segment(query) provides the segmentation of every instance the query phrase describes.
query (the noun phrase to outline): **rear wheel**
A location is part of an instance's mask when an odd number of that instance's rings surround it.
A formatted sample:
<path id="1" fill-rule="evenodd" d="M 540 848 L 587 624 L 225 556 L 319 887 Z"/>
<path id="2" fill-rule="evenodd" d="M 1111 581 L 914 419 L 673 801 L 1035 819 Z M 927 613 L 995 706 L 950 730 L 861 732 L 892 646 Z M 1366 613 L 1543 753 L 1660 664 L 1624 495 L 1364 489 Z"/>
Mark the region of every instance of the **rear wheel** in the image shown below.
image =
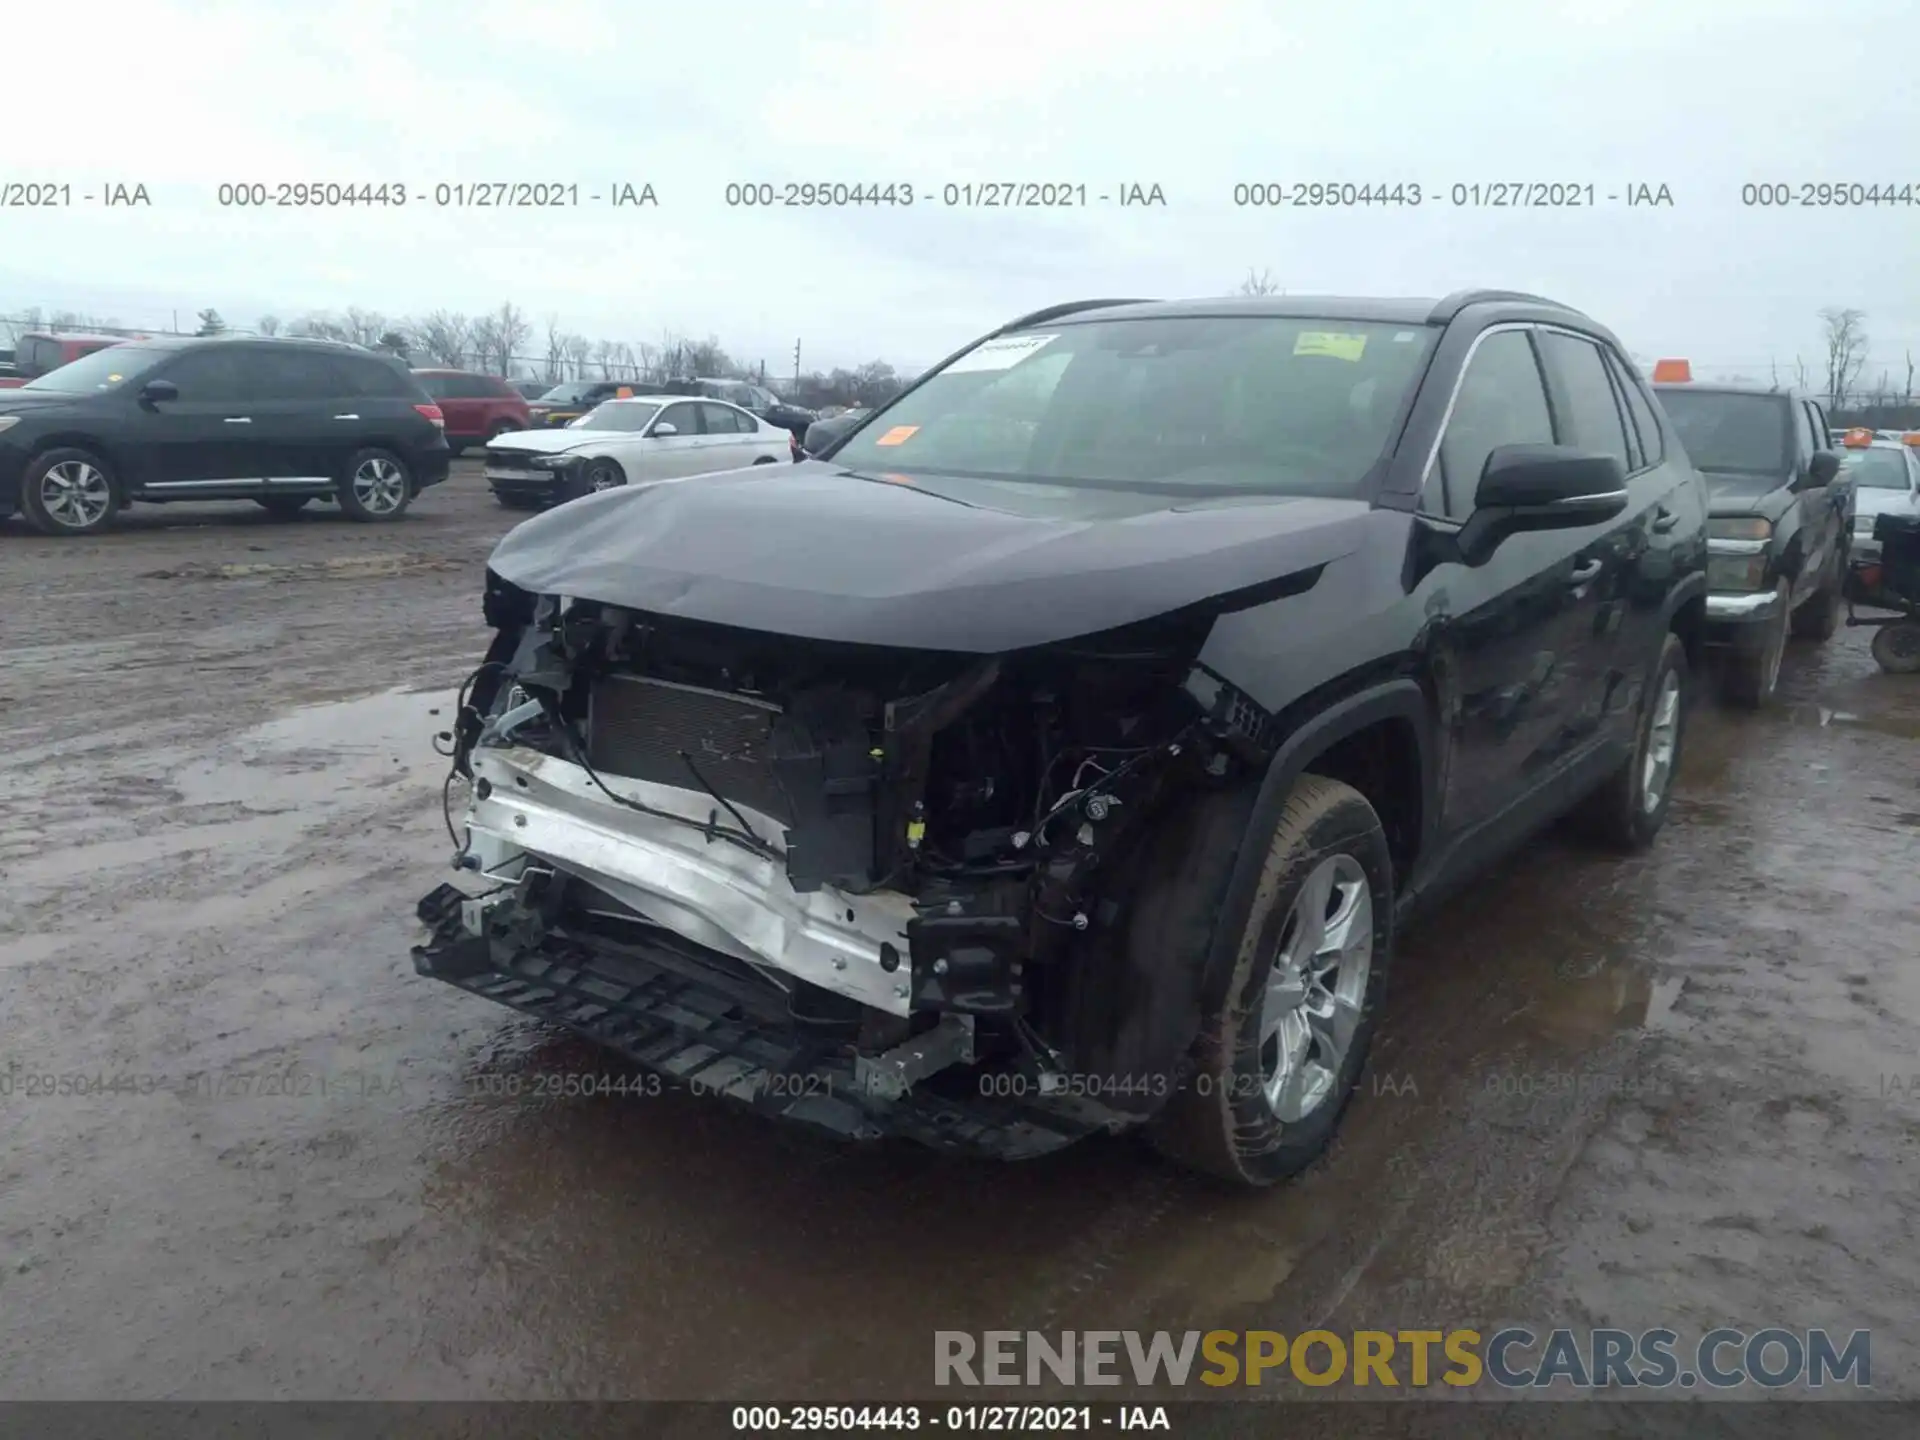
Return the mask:
<path id="1" fill-rule="evenodd" d="M 1775 590 L 1776 615 L 1759 626 L 1764 632 L 1757 647 L 1738 650 L 1725 657 L 1722 679 L 1722 692 L 1727 701 L 1740 708 L 1757 709 L 1766 703 L 1776 690 L 1790 622 L 1788 607 L 1790 596 L 1789 582 L 1782 578 Z"/>
<path id="2" fill-rule="evenodd" d="M 380 448 L 368 448 L 356 452 L 349 458 L 338 484 L 337 493 L 341 509 L 354 520 L 368 523 L 392 521 L 404 514 L 412 498 L 411 478 L 403 461 L 391 451 Z"/>
<path id="3" fill-rule="evenodd" d="M 1830 639 L 1838 630 L 1842 614 L 1842 590 L 1847 568 L 1847 554 L 1844 548 L 1836 547 L 1818 591 L 1804 602 L 1793 614 L 1791 632 L 1794 637 L 1822 643 Z"/>
<path id="4" fill-rule="evenodd" d="M 1624 765 L 1584 803 L 1578 818 L 1587 834 L 1600 843 L 1623 850 L 1637 850 L 1649 845 L 1664 823 L 1670 806 L 1673 782 L 1679 766 L 1690 697 L 1690 675 L 1685 649 L 1679 637 L 1669 632 L 1643 698 L 1634 751 Z"/>
<path id="5" fill-rule="evenodd" d="M 1920 621 L 1903 621 L 1877 628 L 1871 643 L 1872 656 L 1886 673 L 1905 674 L 1920 672 Z"/>
<path id="6" fill-rule="evenodd" d="M 520 431 L 524 427 L 511 420 L 503 420 L 496 423 L 488 432 L 487 443 L 491 443 L 506 435 Z"/>
<path id="7" fill-rule="evenodd" d="M 1324 1151 L 1353 1092 L 1370 1044 L 1389 966 L 1393 901 L 1392 862 L 1380 820 L 1364 796 L 1343 783 L 1309 774 L 1298 781 L 1269 840 L 1253 905 L 1239 937 L 1225 1006 L 1203 1023 L 1193 1076 L 1153 1122 L 1152 1137 L 1161 1153 L 1181 1164 L 1249 1188 L 1267 1186 L 1301 1171 Z"/>
<path id="8" fill-rule="evenodd" d="M 289 518 L 298 514 L 306 507 L 311 497 L 303 496 L 270 496 L 256 498 L 255 503 L 278 518 Z"/>
<path id="9" fill-rule="evenodd" d="M 29 462 L 21 479 L 20 506 L 28 521 L 44 534 L 69 537 L 99 533 L 111 524 L 121 504 L 118 486 L 106 461 L 88 450 L 64 447 L 47 451 Z"/>

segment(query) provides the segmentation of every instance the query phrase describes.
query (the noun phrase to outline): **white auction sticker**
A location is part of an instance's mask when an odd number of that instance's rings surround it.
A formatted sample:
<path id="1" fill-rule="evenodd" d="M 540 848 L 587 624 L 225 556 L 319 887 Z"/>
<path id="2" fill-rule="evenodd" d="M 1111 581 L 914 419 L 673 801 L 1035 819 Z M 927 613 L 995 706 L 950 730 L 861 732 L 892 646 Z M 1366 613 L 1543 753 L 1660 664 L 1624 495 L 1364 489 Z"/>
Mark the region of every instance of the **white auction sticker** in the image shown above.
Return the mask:
<path id="1" fill-rule="evenodd" d="M 1057 339 L 1058 334 L 1009 336 L 988 340 L 948 366 L 943 373 L 954 373 L 1008 369 Z"/>

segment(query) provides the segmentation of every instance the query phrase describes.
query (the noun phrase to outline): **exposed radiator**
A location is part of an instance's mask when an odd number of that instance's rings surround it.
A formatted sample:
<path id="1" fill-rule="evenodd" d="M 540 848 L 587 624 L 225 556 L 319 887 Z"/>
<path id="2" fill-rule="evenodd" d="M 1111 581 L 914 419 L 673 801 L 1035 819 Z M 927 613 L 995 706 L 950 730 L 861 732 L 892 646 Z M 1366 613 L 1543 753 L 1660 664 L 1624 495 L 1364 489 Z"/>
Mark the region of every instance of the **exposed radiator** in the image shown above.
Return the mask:
<path id="1" fill-rule="evenodd" d="M 771 763 L 770 741 L 773 724 L 781 712 L 778 706 L 746 697 L 642 677 L 608 676 L 596 679 L 590 692 L 587 755 L 596 771 L 701 792 L 710 786 L 726 799 L 786 824 L 792 823 L 791 807 Z"/>

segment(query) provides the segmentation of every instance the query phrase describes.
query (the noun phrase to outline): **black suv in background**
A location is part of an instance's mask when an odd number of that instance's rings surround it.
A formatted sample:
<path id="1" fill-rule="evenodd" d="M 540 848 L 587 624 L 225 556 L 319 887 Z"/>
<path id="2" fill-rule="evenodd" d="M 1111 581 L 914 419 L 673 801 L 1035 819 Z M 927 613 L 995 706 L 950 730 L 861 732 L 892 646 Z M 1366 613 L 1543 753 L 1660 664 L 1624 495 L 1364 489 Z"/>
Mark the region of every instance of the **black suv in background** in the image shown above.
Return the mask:
<path id="1" fill-rule="evenodd" d="M 421 973 L 584 1033 L 697 1088 L 858 1138 L 891 1133 L 998 1156 L 1029 1156 L 1101 1130 L 1141 1125 L 1176 1160 L 1248 1186 L 1295 1173 L 1326 1147 L 1367 1057 L 1401 921 L 1570 810 L 1609 845 L 1646 846 L 1668 816 L 1706 598 L 1706 491 L 1650 393 L 1606 327 L 1550 299 L 1470 291 L 1440 301 L 1294 297 L 1065 304 L 1026 317 L 951 356 L 819 459 L 585 496 L 517 526 L 491 555 L 484 612 L 496 633 L 456 723 L 455 769 L 474 780 L 460 878 L 422 899 Z"/>
<path id="2" fill-rule="evenodd" d="M 1842 616 L 1856 489 L 1830 442 L 1827 417 L 1817 401 L 1786 389 L 1695 383 L 1690 380 L 1657 381 L 1654 388 L 1694 466 L 1708 485 L 1710 550 L 1706 642 L 1720 653 L 1722 694 L 1735 705 L 1757 708 L 1775 693 L 1788 634 L 1822 643 L 1834 634 Z"/>
<path id="3" fill-rule="evenodd" d="M 71 537 L 101 531 L 125 504 L 247 499 L 278 515 L 292 515 L 316 498 L 331 498 L 356 521 L 389 521 L 402 515 L 420 489 L 445 480 L 450 462 L 441 413 L 400 363 L 333 341 L 250 338 L 157 338 L 122 344 L 82 357 L 18 389 L 0 392 L 0 519 L 19 510 L 44 533 Z"/>

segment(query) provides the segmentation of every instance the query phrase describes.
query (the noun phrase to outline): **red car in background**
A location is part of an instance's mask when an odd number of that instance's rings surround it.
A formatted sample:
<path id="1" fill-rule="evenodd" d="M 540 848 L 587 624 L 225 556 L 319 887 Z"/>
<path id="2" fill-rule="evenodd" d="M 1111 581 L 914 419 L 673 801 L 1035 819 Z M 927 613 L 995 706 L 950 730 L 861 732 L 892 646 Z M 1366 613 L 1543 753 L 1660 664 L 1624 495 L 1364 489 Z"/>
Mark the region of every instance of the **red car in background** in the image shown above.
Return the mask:
<path id="1" fill-rule="evenodd" d="M 14 347 L 13 375 L 0 379 L 0 388 L 17 388 L 84 355 L 140 337 L 75 334 L 53 334 L 33 332 L 21 336 Z"/>
<path id="2" fill-rule="evenodd" d="M 453 369 L 415 369 L 414 378 L 439 405 L 445 417 L 445 432 L 449 447 L 456 456 L 468 445 L 484 445 L 501 435 L 530 427 L 529 401 L 507 380 L 489 375 Z"/>

